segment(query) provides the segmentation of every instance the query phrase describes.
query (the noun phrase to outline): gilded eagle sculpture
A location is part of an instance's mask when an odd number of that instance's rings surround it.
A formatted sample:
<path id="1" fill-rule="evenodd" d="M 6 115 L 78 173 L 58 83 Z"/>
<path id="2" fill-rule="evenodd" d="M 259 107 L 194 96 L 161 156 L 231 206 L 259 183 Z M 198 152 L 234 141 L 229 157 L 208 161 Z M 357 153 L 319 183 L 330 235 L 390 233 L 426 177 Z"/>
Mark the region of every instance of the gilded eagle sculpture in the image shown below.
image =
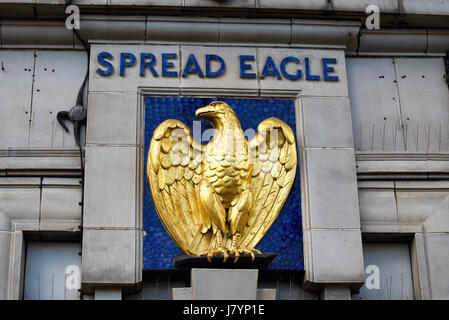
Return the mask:
<path id="1" fill-rule="evenodd" d="M 213 256 L 222 254 L 224 263 L 232 253 L 236 263 L 241 253 L 251 255 L 252 259 L 261 252 L 255 248 L 274 222 L 286 201 L 295 178 L 297 162 L 296 144 L 293 131 L 286 123 L 272 116 L 259 124 L 257 134 L 248 142 L 245 137 L 239 120 L 230 106 L 223 102 L 216 101 L 196 111 L 196 117 L 208 119 L 215 128 L 214 136 L 207 145 L 198 144 L 193 138 L 188 127 L 180 121 L 171 119 L 165 121 L 157 127 L 151 140 L 147 164 L 147 173 L 157 213 L 164 226 L 176 243 L 185 254 L 196 256 L 206 255 L 209 263 Z"/>

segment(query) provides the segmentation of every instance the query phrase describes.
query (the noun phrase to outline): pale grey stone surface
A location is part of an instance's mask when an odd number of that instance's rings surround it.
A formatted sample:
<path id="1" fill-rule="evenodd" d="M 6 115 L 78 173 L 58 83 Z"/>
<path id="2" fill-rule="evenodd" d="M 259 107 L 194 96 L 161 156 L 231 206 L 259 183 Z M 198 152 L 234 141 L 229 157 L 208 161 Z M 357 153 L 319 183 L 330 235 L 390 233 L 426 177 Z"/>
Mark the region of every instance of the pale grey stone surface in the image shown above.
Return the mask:
<path id="1" fill-rule="evenodd" d="M 399 3 L 402 1 L 380 0 L 331 0 L 332 6 L 331 8 L 336 11 L 350 11 L 365 12 L 365 9 L 370 5 L 376 5 L 379 9 L 381 13 L 390 12 L 399 12 Z"/>
<path id="2" fill-rule="evenodd" d="M 326 300 L 351 300 L 351 295 L 350 288 L 348 287 L 344 287 L 326 286 L 322 293 L 321 299 Z"/>
<path id="3" fill-rule="evenodd" d="M 427 48 L 427 35 L 425 30 L 419 29 L 411 30 L 413 29 L 390 29 L 382 28 L 377 30 L 371 30 L 361 29 L 358 51 L 360 55 L 373 53 L 374 52 L 378 55 L 386 54 L 387 55 L 420 55 L 424 56 Z"/>
<path id="4" fill-rule="evenodd" d="M 220 26 L 218 18 L 201 17 L 177 16 L 173 17 L 147 16 L 146 37 L 146 41 L 168 41 L 191 42 L 206 42 L 210 44 L 218 44 L 220 40 Z"/>
<path id="5" fill-rule="evenodd" d="M 403 131 L 401 127 L 402 122 L 397 87 L 393 81 L 397 81 L 394 66 L 393 58 L 347 58 L 348 84 L 349 96 L 351 103 L 351 113 L 353 125 L 355 149 L 365 151 L 401 151 L 405 150 L 405 143 Z"/>
<path id="6" fill-rule="evenodd" d="M 82 39 L 87 39 L 91 40 L 98 39 L 106 41 L 109 40 L 123 40 L 127 41 L 138 40 L 145 40 L 146 21 L 146 17 L 137 15 L 131 16 L 127 16 L 121 15 L 117 16 L 111 15 L 86 15 L 82 14 L 80 17 L 80 26 L 79 33 Z M 80 48 L 81 44 L 76 36 L 74 39 L 76 45 Z"/>
<path id="7" fill-rule="evenodd" d="M 136 230 L 128 229 L 130 230 L 102 230 L 85 228 L 83 234 L 83 246 L 82 250 L 83 254 L 82 267 L 82 283 L 94 285 L 97 284 L 133 284 L 139 281 L 136 277 L 136 272 L 141 273 L 141 267 L 136 265 Z"/>
<path id="8" fill-rule="evenodd" d="M 70 133 L 66 133 L 57 121 L 56 117 L 57 111 L 67 110 L 73 107 L 76 103 L 78 91 L 84 79 L 87 67 L 87 56 L 85 52 L 67 51 L 68 52 L 54 51 L 36 51 L 35 56 L 33 96 L 33 107 L 31 117 L 30 138 L 29 147 L 55 147 L 74 148 L 76 147 L 73 135 L 73 129 L 71 124 L 67 123 Z"/>
<path id="9" fill-rule="evenodd" d="M 275 289 L 257 289 L 257 300 L 276 300 L 277 290 Z"/>
<path id="10" fill-rule="evenodd" d="M 415 14 L 413 13 L 440 15 L 449 15 L 449 0 L 432 0 L 423 2 L 419 0 L 402 0 L 403 11 L 404 13 Z"/>
<path id="11" fill-rule="evenodd" d="M 303 220 L 303 228 L 307 229 L 314 228 L 360 228 L 360 220 L 357 191 L 357 182 L 355 172 L 355 164 L 352 150 L 344 150 L 306 149 L 305 154 L 307 166 L 304 170 L 307 177 L 305 181 L 308 185 L 308 219 Z"/>
<path id="12" fill-rule="evenodd" d="M 255 300 L 257 297 L 257 287 L 258 269 L 197 269 L 193 268 L 191 272 L 192 291 L 193 299 L 198 300 L 209 300 L 213 299 L 218 300 Z"/>
<path id="13" fill-rule="evenodd" d="M 423 228 L 426 233 L 449 232 L 449 193 L 448 196 L 435 207 L 426 220 L 423 225 Z"/>
<path id="14" fill-rule="evenodd" d="M 40 205 L 40 192 L 39 187 L 28 187 L 18 188 L 4 187 L 0 187 L 0 211 L 4 212 L 16 219 L 24 219 L 33 220 L 37 223 L 39 221 Z"/>
<path id="15" fill-rule="evenodd" d="M 434 53 L 440 52 L 444 54 L 447 50 L 447 48 L 449 40 L 449 30 L 445 29 L 429 29 L 428 34 L 428 51 L 431 52 L 436 52 Z"/>
<path id="16" fill-rule="evenodd" d="M 72 49 L 74 45 L 73 40 L 73 32 L 70 30 L 65 28 L 65 23 L 57 21 L 40 21 L 38 22 L 25 20 L 21 21 L 9 20 L 2 21 L 2 48 L 22 48 L 26 47 L 41 48 L 53 48 L 57 47 L 63 49 Z"/>
<path id="17" fill-rule="evenodd" d="M 78 179 L 74 179 L 75 182 L 79 182 L 75 186 L 71 185 L 43 186 L 41 200 L 41 222 L 47 220 L 81 220 L 81 196 L 82 190 Z"/>
<path id="18" fill-rule="evenodd" d="M 291 9 L 295 10 L 295 9 L 318 10 L 328 10 L 329 6 L 328 0 L 308 0 L 304 1 L 290 0 L 281 0 L 283 1 L 275 0 L 259 0 L 259 7 L 266 9 Z"/>
<path id="19" fill-rule="evenodd" d="M 425 234 L 424 238 L 428 267 L 428 274 L 430 286 L 430 293 L 431 299 L 442 299 L 446 300 L 449 299 L 449 278 L 447 275 L 447 271 L 449 267 L 449 255 L 446 254 L 449 247 L 449 233 L 444 233 Z"/>
<path id="20" fill-rule="evenodd" d="M 173 300 L 193 300 L 193 288 L 191 287 L 185 287 L 183 288 L 172 288 L 172 296 Z"/>
<path id="21" fill-rule="evenodd" d="M 387 229 L 393 232 L 398 232 L 398 221 L 395 197 L 395 193 L 393 188 L 389 189 L 376 188 L 370 189 L 359 189 L 359 197 L 360 217 L 363 231 L 370 225 L 382 225 L 385 231 Z"/>
<path id="22" fill-rule="evenodd" d="M 0 231 L 10 231 L 11 229 L 11 217 L 5 213 L 1 211 L 0 212 Z"/>
<path id="23" fill-rule="evenodd" d="M 104 93 L 94 92 L 89 94 L 89 102 L 87 131 L 86 144 L 104 144 L 137 145 L 137 116 L 138 106 L 136 108 L 138 96 L 134 93 Z"/>
<path id="24" fill-rule="evenodd" d="M 218 0 L 214 0 L 210 1 L 206 0 L 184 0 L 184 6 L 189 7 L 223 7 L 227 7 L 250 8 L 256 8 L 256 6 L 257 0 L 232 0 L 223 2 Z"/>
<path id="25" fill-rule="evenodd" d="M 449 152 L 449 137 L 447 134 L 449 126 L 449 119 L 448 115 L 449 105 L 449 92 L 447 89 L 447 85 L 441 77 L 444 72 L 444 63 L 442 58 L 411 59 L 401 58 L 395 58 L 395 69 L 398 76 L 398 88 L 403 120 L 407 130 L 407 150 L 414 152 Z M 442 145 L 442 142 L 447 144 Z"/>
<path id="26" fill-rule="evenodd" d="M 28 146 L 28 129 L 30 116 L 31 102 L 31 92 L 33 77 L 32 71 L 34 63 L 33 51 L 0 51 L 0 59 L 3 63 L 5 70 L 0 73 L 0 81 L 2 84 L 0 87 L 0 95 L 7 98 L 8 105 L 1 106 L 7 108 L 8 112 L 1 112 L 0 117 L 0 148 L 15 147 L 24 147 Z"/>
<path id="27" fill-rule="evenodd" d="M 137 191 L 137 165 L 136 161 L 138 154 L 138 148 L 134 147 L 88 147 L 86 149 L 86 168 L 84 220 L 84 226 L 88 227 L 107 228 L 121 227 L 134 228 L 138 222 L 136 220 L 136 213 L 138 196 Z"/>
<path id="28" fill-rule="evenodd" d="M 292 19 L 292 46 L 304 46 L 314 48 L 316 49 L 321 47 L 338 48 L 345 49 L 349 52 L 357 51 L 359 42 L 358 37 L 360 29 L 360 22 L 339 20 L 341 21 L 331 21 L 321 22 L 311 19 Z"/>
<path id="29" fill-rule="evenodd" d="M 247 19 L 243 21 L 238 18 L 220 18 L 220 42 L 225 43 L 227 42 L 232 43 L 244 43 L 248 44 L 255 43 L 282 43 L 286 44 L 291 42 L 291 28 L 289 20 L 281 19 Z M 265 32 L 268 28 L 271 32 Z M 241 32 L 243 28 L 246 32 Z"/>
<path id="30" fill-rule="evenodd" d="M 416 233 L 414 238 L 410 246 L 410 255 L 412 267 L 413 285 L 414 289 L 415 299 L 424 300 L 429 300 L 430 298 L 429 283 L 426 257 L 424 241 L 424 237 L 422 233 Z"/>
<path id="31" fill-rule="evenodd" d="M 302 113 L 302 121 L 304 128 L 304 132 L 302 144 L 305 147 L 342 147 L 353 148 L 354 145 L 353 140 L 351 117 L 349 99 L 345 97 L 343 98 L 321 98 L 303 97 L 300 102 Z"/>
<path id="32" fill-rule="evenodd" d="M 428 192 L 416 191 L 408 190 L 410 191 L 401 191 L 397 192 L 398 223 L 415 224 L 421 225 L 431 213 L 441 205 L 449 195 L 449 190 Z"/>
<path id="33" fill-rule="evenodd" d="M 160 6 L 169 6 L 167 7 L 176 6 L 181 6 L 182 4 L 182 0 L 129 0 L 110 0 L 110 2 L 109 2 L 111 6 L 124 6 L 122 5 L 135 6 L 144 5 L 155 6 L 159 5 Z"/>
<path id="34" fill-rule="evenodd" d="M 122 289 L 120 288 L 96 288 L 95 291 L 94 299 L 97 300 L 121 300 L 122 298 Z"/>
<path id="35" fill-rule="evenodd" d="M 311 252 L 313 261 L 312 265 L 305 267 L 307 272 L 313 272 L 313 283 L 332 285 L 334 283 L 345 284 L 343 283 L 353 284 L 364 282 L 364 273 L 363 256 L 361 242 L 361 235 L 359 230 L 304 230 L 305 241 L 311 241 L 306 244 L 311 246 Z M 313 270 L 308 270 L 307 268 L 313 268 Z"/>
<path id="36" fill-rule="evenodd" d="M 8 298 L 9 268 L 10 245 L 11 239 L 11 233 L 8 231 L 0 231 L 0 300 L 4 300 Z"/>

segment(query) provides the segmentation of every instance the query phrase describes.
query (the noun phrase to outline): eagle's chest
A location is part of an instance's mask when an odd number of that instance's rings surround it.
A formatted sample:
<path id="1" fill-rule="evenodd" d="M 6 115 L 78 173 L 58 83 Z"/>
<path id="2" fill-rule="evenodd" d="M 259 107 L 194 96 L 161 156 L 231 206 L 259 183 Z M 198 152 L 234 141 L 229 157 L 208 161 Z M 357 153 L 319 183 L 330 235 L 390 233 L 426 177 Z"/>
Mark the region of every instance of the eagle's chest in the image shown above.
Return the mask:
<path id="1" fill-rule="evenodd" d="M 205 179 L 210 183 L 215 192 L 219 197 L 225 207 L 228 207 L 235 197 L 242 192 L 244 188 L 249 175 L 248 172 L 249 168 L 247 152 L 247 143 L 245 141 L 236 145 L 232 148 L 226 148 L 230 146 L 218 143 L 217 143 L 208 148 L 207 147 L 205 160 L 203 163 L 203 171 Z"/>

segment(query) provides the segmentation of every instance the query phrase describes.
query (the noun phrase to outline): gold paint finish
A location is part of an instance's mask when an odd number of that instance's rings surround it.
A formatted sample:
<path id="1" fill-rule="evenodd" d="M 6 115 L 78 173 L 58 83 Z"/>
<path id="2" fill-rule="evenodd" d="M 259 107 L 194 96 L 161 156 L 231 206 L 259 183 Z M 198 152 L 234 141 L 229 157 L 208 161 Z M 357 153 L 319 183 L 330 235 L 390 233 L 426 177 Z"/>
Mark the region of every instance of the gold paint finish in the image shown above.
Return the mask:
<path id="1" fill-rule="evenodd" d="M 223 102 L 216 101 L 196 111 L 196 117 L 210 120 L 215 128 L 215 135 L 207 145 L 195 143 L 188 127 L 178 120 L 169 119 L 160 124 L 153 135 L 148 156 L 147 174 L 157 213 L 165 228 L 185 254 L 196 256 L 207 255 L 209 262 L 214 255 L 222 254 L 225 262 L 230 254 L 235 254 L 235 263 L 241 254 L 250 254 L 254 260 L 254 253 L 262 253 L 254 248 L 270 228 L 281 210 L 288 196 L 296 174 L 297 158 L 296 144 L 293 131 L 287 124 L 276 118 L 269 118 L 259 123 L 257 135 L 248 142 L 245 137 L 238 119 L 231 107 Z"/>

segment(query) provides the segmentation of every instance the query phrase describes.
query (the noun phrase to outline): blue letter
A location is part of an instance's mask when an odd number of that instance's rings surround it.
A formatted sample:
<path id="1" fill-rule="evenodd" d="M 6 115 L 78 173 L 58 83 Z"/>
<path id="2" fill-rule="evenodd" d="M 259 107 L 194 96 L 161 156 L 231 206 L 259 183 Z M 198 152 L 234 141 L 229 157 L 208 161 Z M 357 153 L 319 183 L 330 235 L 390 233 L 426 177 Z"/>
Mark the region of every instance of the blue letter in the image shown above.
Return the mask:
<path id="1" fill-rule="evenodd" d="M 185 68 L 182 74 L 182 77 L 187 77 L 189 73 L 197 73 L 199 77 L 204 77 L 203 73 L 194 55 L 192 54 L 190 54 L 186 63 Z"/>
<path id="2" fill-rule="evenodd" d="M 305 66 L 306 80 L 320 80 L 320 76 L 318 75 L 311 75 L 310 72 L 309 58 L 307 57 L 305 57 Z"/>
<path id="3" fill-rule="evenodd" d="M 113 67 L 111 63 L 105 60 L 105 58 L 111 59 L 114 57 L 108 52 L 100 52 L 97 57 L 98 62 L 102 65 L 109 68 L 106 70 L 102 70 L 99 68 L 96 70 L 100 75 L 107 76 L 111 74 L 114 68 Z"/>
<path id="4" fill-rule="evenodd" d="M 140 76 L 145 76 L 145 67 L 149 67 L 148 68 L 152 73 L 154 77 L 158 77 L 158 75 L 156 71 L 153 66 L 153 65 L 156 61 L 156 59 L 154 55 L 150 53 L 141 53 L 140 64 Z M 145 61 L 146 58 L 150 58 L 152 60 L 148 61 Z"/>
<path id="5" fill-rule="evenodd" d="M 299 68 L 297 71 L 296 75 L 289 74 L 286 70 L 285 68 L 287 63 L 289 62 L 293 62 L 297 64 L 301 63 L 299 59 L 295 57 L 290 56 L 285 58 L 284 58 L 281 63 L 280 66 L 281 71 L 284 76 L 285 77 L 290 80 L 296 80 L 301 78 L 302 74 L 301 70 Z"/>
<path id="6" fill-rule="evenodd" d="M 226 65 L 224 61 L 220 56 L 216 55 L 211 55 L 207 54 L 206 57 L 206 77 L 216 77 L 222 74 L 225 69 Z M 220 64 L 220 69 L 217 71 L 213 72 L 210 70 L 211 68 L 210 64 L 211 60 L 212 59 L 213 59 L 217 60 Z"/>
<path id="7" fill-rule="evenodd" d="M 281 75 L 280 75 L 278 70 L 271 56 L 268 56 L 265 63 L 264 68 L 261 75 L 262 80 L 266 75 L 275 76 L 279 79 L 281 79 Z"/>
<path id="8" fill-rule="evenodd" d="M 328 68 L 327 63 L 337 63 L 337 60 L 334 58 L 322 58 L 323 76 L 324 80 L 337 81 L 339 80 L 338 76 L 330 76 L 329 77 L 328 72 L 333 72 L 335 71 L 333 67 L 329 67 Z"/>
<path id="9" fill-rule="evenodd" d="M 254 61 L 254 59 L 255 59 L 253 55 L 241 55 L 240 58 L 240 77 L 243 78 L 256 78 L 256 74 L 254 73 L 246 73 L 245 70 L 253 68 L 252 67 L 252 66 L 248 64 L 245 63 L 247 59 L 249 61 Z"/>
<path id="10" fill-rule="evenodd" d="M 162 56 L 162 76 L 172 76 L 176 77 L 178 76 L 178 72 L 176 71 L 167 71 L 167 68 L 171 68 L 175 66 L 173 64 L 172 62 L 168 62 L 167 59 L 177 58 L 177 54 L 175 53 L 163 53 Z"/>
<path id="11" fill-rule="evenodd" d="M 136 57 L 133 54 L 129 53 L 121 53 L 120 60 L 120 76 L 124 76 L 124 72 L 126 66 L 127 67 L 134 65 L 136 61 Z M 130 59 L 130 61 L 125 61 L 128 59 Z"/>

